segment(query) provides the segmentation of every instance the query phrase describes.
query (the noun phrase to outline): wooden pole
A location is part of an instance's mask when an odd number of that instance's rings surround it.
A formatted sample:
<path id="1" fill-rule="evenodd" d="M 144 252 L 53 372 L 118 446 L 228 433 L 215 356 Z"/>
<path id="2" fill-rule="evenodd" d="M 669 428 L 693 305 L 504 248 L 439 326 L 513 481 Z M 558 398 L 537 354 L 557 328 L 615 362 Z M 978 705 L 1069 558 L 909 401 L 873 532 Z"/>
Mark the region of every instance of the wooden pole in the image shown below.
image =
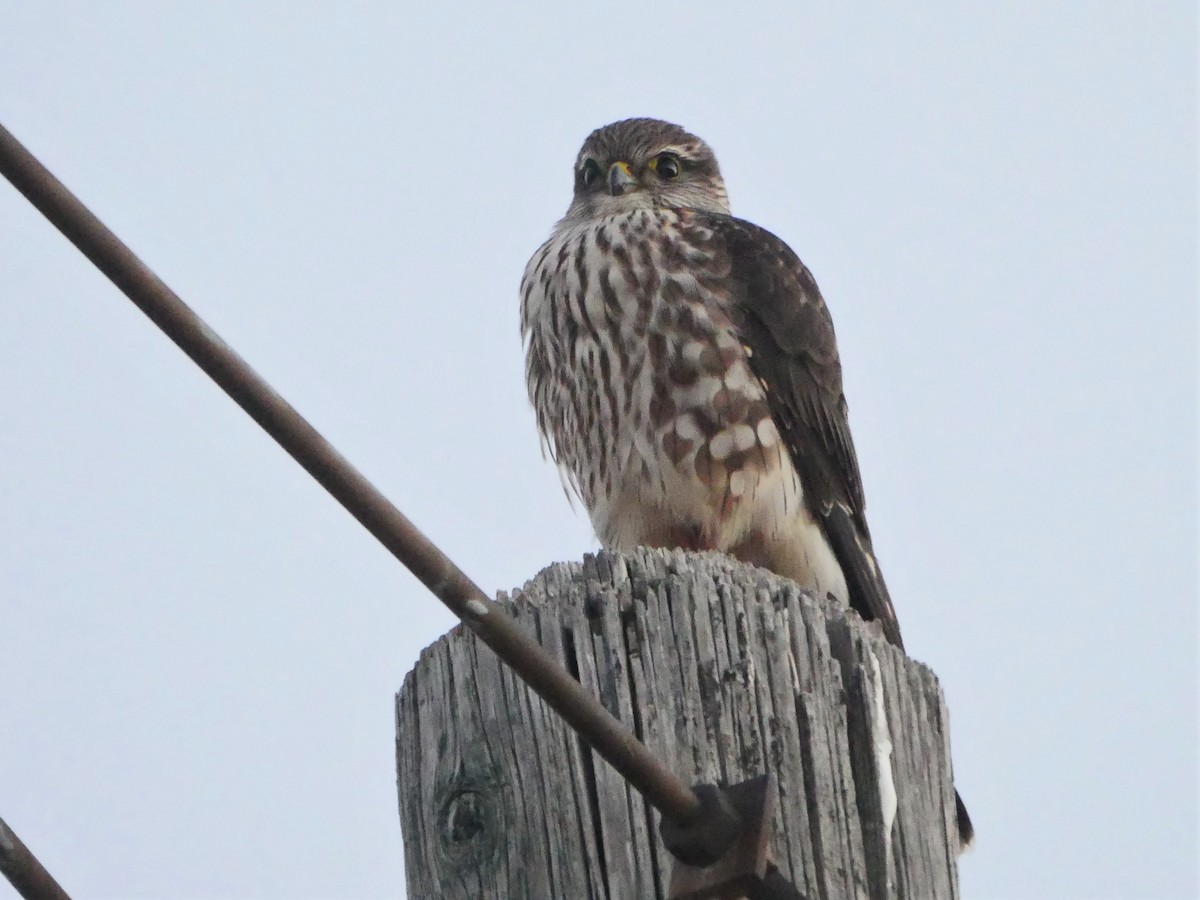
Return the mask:
<path id="1" fill-rule="evenodd" d="M 627 554 L 602 552 L 582 563 L 552 565 L 507 601 L 519 622 L 686 782 L 736 783 L 770 771 L 778 783 L 772 849 L 775 862 L 807 898 L 957 898 L 957 845 L 946 709 L 934 674 L 890 645 L 869 626 L 803 593 L 791 582 L 716 554 L 640 550 Z M 656 814 L 470 632 L 460 626 L 427 649 L 397 695 L 397 750 L 400 806 L 409 898 L 635 900 L 667 897 L 673 861 L 658 838 Z"/>

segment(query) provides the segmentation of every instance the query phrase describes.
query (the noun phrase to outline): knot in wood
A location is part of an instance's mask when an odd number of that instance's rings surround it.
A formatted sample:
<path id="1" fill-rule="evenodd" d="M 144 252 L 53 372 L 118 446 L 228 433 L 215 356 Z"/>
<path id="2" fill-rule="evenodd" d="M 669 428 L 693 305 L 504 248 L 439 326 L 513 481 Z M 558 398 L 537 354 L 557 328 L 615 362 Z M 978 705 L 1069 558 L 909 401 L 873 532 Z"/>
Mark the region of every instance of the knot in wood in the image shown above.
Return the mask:
<path id="1" fill-rule="evenodd" d="M 493 824 L 491 813 L 487 799 L 477 791 L 466 789 L 454 794 L 444 801 L 440 817 L 442 841 L 456 850 L 480 839 L 490 830 Z"/>
<path id="2" fill-rule="evenodd" d="M 469 755 L 458 759 L 443 776 L 433 798 L 437 825 L 436 831 L 439 856 L 449 871 L 482 868 L 494 860 L 503 830 L 502 783 L 490 761 Z"/>

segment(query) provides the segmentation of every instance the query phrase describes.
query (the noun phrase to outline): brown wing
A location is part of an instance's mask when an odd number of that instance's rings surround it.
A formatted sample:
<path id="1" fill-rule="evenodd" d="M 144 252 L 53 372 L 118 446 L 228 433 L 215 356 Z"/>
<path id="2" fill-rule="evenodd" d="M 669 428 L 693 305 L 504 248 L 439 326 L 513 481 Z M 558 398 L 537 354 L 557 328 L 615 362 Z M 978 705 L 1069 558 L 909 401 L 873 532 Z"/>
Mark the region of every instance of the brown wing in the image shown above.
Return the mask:
<path id="1" fill-rule="evenodd" d="M 716 244 L 723 243 L 729 256 L 729 277 L 733 319 L 750 354 L 750 366 L 768 393 L 773 416 L 801 478 L 806 504 L 822 526 L 847 580 L 850 604 L 865 619 L 879 621 L 888 640 L 902 648 L 900 631 L 892 603 L 872 549 L 859 470 L 848 422 L 839 360 L 831 317 L 811 274 L 786 244 L 766 230 L 744 221 L 720 215 L 703 215 L 696 218 L 696 224 L 713 230 Z"/>

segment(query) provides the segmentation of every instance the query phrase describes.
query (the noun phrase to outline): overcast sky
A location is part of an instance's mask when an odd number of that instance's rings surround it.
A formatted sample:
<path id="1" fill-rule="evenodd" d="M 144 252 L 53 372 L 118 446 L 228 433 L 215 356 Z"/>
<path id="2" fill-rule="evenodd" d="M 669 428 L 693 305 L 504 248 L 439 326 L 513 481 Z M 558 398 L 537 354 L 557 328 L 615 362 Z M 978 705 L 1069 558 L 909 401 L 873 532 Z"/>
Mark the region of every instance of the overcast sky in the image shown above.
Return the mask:
<path id="1" fill-rule="evenodd" d="M 957 780 L 980 836 L 960 866 L 964 898 L 1194 897 L 1197 893 L 1197 364 L 1196 14 L 1192 3 L 927 3 L 903 12 L 891 5 L 657 3 L 622 6 L 354 3 L 0 3 L 0 120 L 488 591 L 516 587 L 552 560 L 577 559 L 597 545 L 541 456 L 523 382 L 516 293 L 524 263 L 568 205 L 573 156 L 591 128 L 632 114 L 670 118 L 706 138 L 718 153 L 736 213 L 783 236 L 812 269 L 835 315 L 873 534 L 912 654 L 937 671 L 949 702 Z M 394 785 L 392 697 L 420 650 L 451 627 L 451 617 L 7 184 L 0 187 L 0 813 L 77 897 L 396 897 L 404 891 Z"/>

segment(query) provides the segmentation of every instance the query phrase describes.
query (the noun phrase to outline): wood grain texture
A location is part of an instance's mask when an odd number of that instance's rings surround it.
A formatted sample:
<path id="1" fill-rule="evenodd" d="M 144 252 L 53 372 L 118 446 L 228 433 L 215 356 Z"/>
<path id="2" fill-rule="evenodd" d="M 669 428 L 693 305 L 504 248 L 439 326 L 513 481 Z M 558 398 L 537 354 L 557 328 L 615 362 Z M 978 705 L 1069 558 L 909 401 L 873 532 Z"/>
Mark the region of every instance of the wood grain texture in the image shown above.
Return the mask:
<path id="1" fill-rule="evenodd" d="M 772 848 L 776 862 L 808 898 L 957 898 L 954 802 L 944 701 L 933 673 L 897 650 L 855 616 L 811 598 L 791 582 L 717 554 L 639 550 L 625 554 L 601 552 L 578 563 L 552 565 L 505 601 L 521 623 L 687 782 L 733 783 L 770 770 L 779 784 Z M 396 698 L 399 797 L 409 898 L 623 900 L 666 897 L 672 861 L 657 836 L 657 814 L 461 626 L 425 650 Z"/>

